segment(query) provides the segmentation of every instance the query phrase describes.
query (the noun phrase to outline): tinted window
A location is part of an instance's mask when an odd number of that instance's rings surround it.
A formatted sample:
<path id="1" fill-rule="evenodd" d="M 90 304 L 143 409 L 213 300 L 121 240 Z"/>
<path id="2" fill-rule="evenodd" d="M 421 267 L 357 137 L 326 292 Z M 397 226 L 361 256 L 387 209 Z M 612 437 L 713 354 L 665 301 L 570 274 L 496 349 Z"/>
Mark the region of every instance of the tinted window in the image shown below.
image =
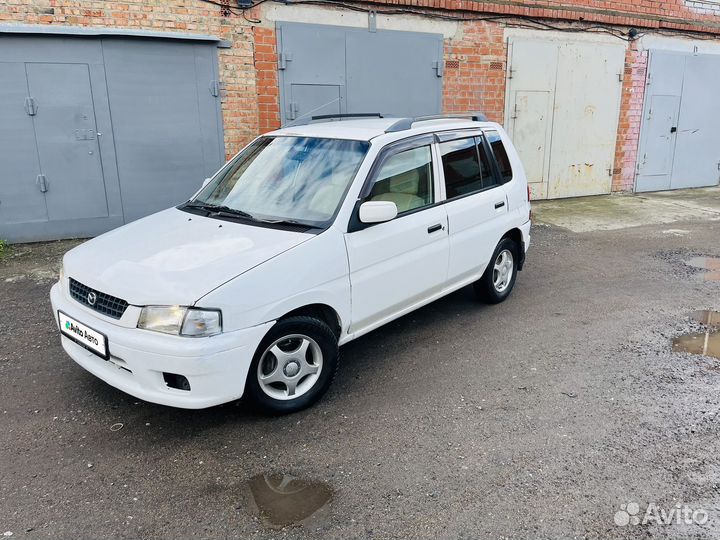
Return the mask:
<path id="1" fill-rule="evenodd" d="M 469 138 L 445 142 L 440 144 L 447 196 L 448 199 L 472 193 L 493 185 L 494 181 L 481 138 Z"/>
<path id="2" fill-rule="evenodd" d="M 400 152 L 388 158 L 383 164 L 376 179 L 368 199 L 374 201 L 392 201 L 397 205 L 399 213 L 406 212 L 433 203 L 433 182 L 431 153 L 429 145 Z"/>
<path id="3" fill-rule="evenodd" d="M 514 177 L 508 156 L 499 134 L 495 131 L 488 131 L 486 134 L 488 142 L 489 142 L 499 169 L 500 175 L 503 183 L 509 182 Z"/>

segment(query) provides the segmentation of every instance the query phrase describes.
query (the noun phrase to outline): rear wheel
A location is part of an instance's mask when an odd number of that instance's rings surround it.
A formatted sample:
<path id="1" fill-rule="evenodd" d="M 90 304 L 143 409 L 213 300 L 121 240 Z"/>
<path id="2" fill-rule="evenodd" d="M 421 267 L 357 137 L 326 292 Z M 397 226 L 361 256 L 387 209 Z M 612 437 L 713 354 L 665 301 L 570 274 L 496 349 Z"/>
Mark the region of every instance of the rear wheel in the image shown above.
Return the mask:
<path id="1" fill-rule="evenodd" d="M 270 414 L 283 414 L 298 411 L 312 405 L 326 392 L 332 381 L 337 370 L 339 353 L 337 338 L 327 324 L 313 317 L 297 316 L 278 321 L 271 329 L 262 341 L 256 352 L 248 374 L 245 392 L 260 411 Z"/>
<path id="2" fill-rule="evenodd" d="M 519 260 L 519 247 L 511 238 L 503 238 L 496 248 L 490 262 L 483 275 L 474 285 L 475 291 L 479 298 L 491 304 L 496 304 L 505 300 L 510 294 L 515 283 L 517 274 L 517 264 Z"/>

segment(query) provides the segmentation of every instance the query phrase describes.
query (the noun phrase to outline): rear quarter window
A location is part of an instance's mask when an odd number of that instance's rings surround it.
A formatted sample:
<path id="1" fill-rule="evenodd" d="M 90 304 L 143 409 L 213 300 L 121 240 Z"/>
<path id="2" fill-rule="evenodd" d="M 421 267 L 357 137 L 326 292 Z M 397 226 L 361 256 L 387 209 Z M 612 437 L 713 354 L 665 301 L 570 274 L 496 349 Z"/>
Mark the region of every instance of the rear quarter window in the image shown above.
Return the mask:
<path id="1" fill-rule="evenodd" d="M 487 140 L 491 148 L 498 167 L 502 183 L 508 183 L 513 177 L 513 171 L 505 148 L 501 138 L 497 131 L 487 131 L 486 134 Z"/>

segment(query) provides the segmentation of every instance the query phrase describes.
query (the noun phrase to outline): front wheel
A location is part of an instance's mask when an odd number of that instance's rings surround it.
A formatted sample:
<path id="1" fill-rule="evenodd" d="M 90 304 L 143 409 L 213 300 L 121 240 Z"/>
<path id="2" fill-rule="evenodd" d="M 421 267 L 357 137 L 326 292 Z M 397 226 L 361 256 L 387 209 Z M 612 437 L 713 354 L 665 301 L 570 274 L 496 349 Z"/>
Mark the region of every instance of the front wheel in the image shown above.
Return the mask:
<path id="1" fill-rule="evenodd" d="M 314 317 L 299 316 L 280 320 L 273 326 L 258 347 L 249 370 L 246 386 L 246 393 L 256 407 L 262 412 L 270 414 L 283 414 L 295 412 L 310 406 L 322 397 L 329 387 L 338 368 L 339 356 L 337 339 L 328 325 Z"/>
<path id="2" fill-rule="evenodd" d="M 492 304 L 500 303 L 508 297 L 514 286 L 517 274 L 517 264 L 519 260 L 519 246 L 511 238 L 503 238 L 495 249 L 492 258 L 481 279 L 474 283 L 474 289 L 480 299 Z"/>

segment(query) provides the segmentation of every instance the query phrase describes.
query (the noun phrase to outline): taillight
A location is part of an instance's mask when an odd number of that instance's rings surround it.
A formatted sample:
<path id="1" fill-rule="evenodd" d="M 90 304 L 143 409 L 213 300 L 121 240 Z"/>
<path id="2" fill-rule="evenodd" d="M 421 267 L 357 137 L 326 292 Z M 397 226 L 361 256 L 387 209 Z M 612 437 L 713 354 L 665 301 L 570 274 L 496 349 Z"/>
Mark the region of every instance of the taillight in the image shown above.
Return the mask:
<path id="1" fill-rule="evenodd" d="M 530 203 L 531 197 L 531 190 L 529 184 L 527 186 L 527 198 L 529 210 L 528 215 L 528 220 L 532 220 L 532 208 Z"/>

